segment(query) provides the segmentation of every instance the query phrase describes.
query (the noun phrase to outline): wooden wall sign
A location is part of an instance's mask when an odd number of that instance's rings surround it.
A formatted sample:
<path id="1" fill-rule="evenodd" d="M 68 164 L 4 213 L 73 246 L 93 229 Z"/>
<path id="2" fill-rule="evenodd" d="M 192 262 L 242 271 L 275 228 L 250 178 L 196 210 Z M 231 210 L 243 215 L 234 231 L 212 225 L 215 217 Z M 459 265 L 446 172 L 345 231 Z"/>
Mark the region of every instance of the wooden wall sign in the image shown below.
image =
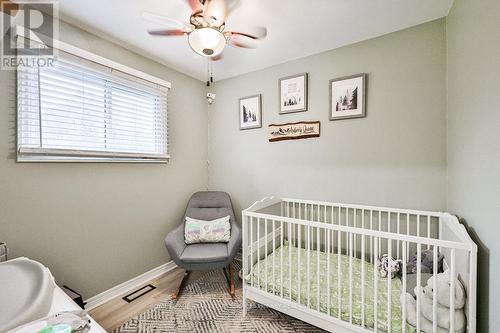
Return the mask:
<path id="1" fill-rule="evenodd" d="M 318 137 L 320 136 L 320 121 L 303 121 L 301 122 L 290 123 L 280 124 L 269 124 L 268 129 L 269 141 L 272 142 L 286 140 L 291 140 Z"/>

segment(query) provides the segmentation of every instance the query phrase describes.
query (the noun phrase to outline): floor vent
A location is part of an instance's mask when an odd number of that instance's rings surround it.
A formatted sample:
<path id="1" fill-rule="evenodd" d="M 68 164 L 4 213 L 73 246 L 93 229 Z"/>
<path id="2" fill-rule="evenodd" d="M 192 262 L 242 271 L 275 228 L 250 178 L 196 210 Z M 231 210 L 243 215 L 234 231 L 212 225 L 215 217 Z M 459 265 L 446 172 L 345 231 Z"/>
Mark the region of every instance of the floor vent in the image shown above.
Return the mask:
<path id="1" fill-rule="evenodd" d="M 147 285 L 142 287 L 123 297 L 122 299 L 126 301 L 128 303 L 130 303 L 148 293 L 155 289 L 156 289 L 156 287 L 150 284 Z"/>

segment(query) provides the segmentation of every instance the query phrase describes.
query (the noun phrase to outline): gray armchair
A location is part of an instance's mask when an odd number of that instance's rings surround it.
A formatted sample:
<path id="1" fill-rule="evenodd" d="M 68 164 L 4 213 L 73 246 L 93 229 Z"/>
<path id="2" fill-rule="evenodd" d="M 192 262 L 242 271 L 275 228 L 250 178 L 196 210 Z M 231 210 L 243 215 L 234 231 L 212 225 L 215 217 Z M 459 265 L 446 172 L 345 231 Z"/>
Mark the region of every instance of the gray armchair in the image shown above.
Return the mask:
<path id="1" fill-rule="evenodd" d="M 227 193 L 215 191 L 207 191 L 194 193 L 188 203 L 187 208 L 182 223 L 168 234 L 165 239 L 165 245 L 173 261 L 180 267 L 186 271 L 179 287 L 172 297 L 174 300 L 178 297 L 191 271 L 223 269 L 229 284 L 229 293 L 234 296 L 234 276 L 231 263 L 241 246 L 241 230 L 236 221 L 230 197 Z M 205 220 L 212 220 L 230 215 L 231 233 L 231 237 L 229 243 L 203 243 L 187 245 L 184 240 L 184 225 L 186 216 L 196 219 Z"/>

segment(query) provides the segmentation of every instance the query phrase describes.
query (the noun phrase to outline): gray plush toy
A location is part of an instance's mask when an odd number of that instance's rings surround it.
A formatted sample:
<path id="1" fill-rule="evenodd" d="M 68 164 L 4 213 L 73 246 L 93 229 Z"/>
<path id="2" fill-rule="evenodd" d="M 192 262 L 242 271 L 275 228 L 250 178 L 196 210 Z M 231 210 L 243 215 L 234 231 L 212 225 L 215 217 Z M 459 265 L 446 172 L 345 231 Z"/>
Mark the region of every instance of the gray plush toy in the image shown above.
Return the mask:
<path id="1" fill-rule="evenodd" d="M 433 273 L 433 251 L 429 249 L 421 251 L 421 273 Z M 413 254 L 410 258 L 409 262 L 407 264 L 407 274 L 417 274 L 417 254 Z M 437 266 L 438 270 L 437 274 L 443 271 L 442 266 L 443 258 L 444 256 L 438 252 L 438 261 Z"/>

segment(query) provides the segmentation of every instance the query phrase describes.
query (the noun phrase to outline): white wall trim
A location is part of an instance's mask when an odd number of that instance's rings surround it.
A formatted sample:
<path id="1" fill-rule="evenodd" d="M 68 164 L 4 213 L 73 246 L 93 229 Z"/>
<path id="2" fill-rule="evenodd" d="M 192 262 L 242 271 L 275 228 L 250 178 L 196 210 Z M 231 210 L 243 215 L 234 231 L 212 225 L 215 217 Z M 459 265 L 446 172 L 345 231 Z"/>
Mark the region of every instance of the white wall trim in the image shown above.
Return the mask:
<path id="1" fill-rule="evenodd" d="M 87 304 L 85 308 L 89 310 L 93 309 L 111 300 L 112 299 L 125 294 L 128 292 L 133 290 L 155 278 L 176 268 L 177 266 L 172 260 L 166 263 L 131 279 L 109 289 L 86 300 Z"/>

